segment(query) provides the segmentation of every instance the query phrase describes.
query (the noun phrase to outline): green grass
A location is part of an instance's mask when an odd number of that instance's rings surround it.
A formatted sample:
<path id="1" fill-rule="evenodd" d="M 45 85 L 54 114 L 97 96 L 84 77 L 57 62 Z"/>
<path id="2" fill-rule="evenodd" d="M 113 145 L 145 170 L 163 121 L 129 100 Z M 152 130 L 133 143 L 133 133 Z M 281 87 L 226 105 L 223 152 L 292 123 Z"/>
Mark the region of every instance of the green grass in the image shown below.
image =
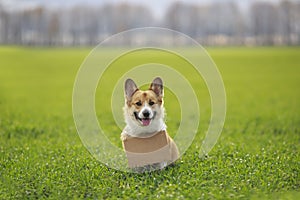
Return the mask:
<path id="1" fill-rule="evenodd" d="M 8 47 L 0 47 L 0 199 L 48 198 L 57 199 L 83 198 L 142 199 L 197 199 L 300 199 L 300 160 L 299 156 L 300 138 L 300 89 L 300 47 L 262 48 L 209 48 L 208 51 L 218 66 L 223 77 L 227 95 L 227 116 L 222 134 L 217 144 L 207 158 L 199 158 L 199 150 L 210 112 L 206 88 L 199 82 L 197 94 L 199 99 L 203 98 L 201 110 L 201 121 L 199 133 L 191 146 L 174 167 L 169 167 L 165 170 L 142 174 L 125 173 L 108 168 L 94 159 L 83 146 L 77 134 L 72 116 L 72 89 L 74 80 L 81 63 L 89 52 L 89 49 L 55 49 Z M 169 93 L 166 97 L 166 104 L 168 115 L 168 126 L 175 131 L 178 122 L 175 111 L 178 105 L 167 100 L 173 95 Z M 118 143 L 120 129 L 109 118 L 102 124 L 106 130 L 112 130 L 111 134 L 112 140 Z M 97 101 L 97 110 L 102 110 L 98 113 L 100 120 L 102 114 L 110 116 L 110 111 Z M 98 88 L 97 93 L 109 94 L 110 89 Z"/>

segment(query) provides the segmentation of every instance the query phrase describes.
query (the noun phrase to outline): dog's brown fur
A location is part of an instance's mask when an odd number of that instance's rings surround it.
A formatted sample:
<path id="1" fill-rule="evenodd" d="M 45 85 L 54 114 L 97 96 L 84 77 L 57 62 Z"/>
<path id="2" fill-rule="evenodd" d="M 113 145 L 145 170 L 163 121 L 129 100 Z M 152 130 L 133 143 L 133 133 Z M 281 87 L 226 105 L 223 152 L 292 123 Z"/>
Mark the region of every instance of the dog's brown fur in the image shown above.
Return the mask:
<path id="1" fill-rule="evenodd" d="M 127 134 L 123 132 L 121 136 L 121 140 L 125 140 L 129 137 L 134 136 L 140 136 L 140 133 L 135 134 L 135 128 L 139 131 L 144 129 L 146 134 L 150 135 L 160 131 L 160 127 L 166 127 L 163 120 L 164 116 L 163 97 L 163 84 L 161 79 L 157 76 L 152 82 L 149 89 L 145 91 L 139 89 L 131 79 L 128 79 L 125 84 L 125 109 L 124 107 L 125 115 L 125 119 L 127 116 L 127 121 L 130 120 L 135 127 L 133 128 L 129 127 L 129 128 L 134 133 Z M 140 122 L 134 115 L 134 113 L 140 113 L 145 106 L 155 114 L 149 126 L 142 126 Z M 172 158 L 171 162 L 176 161 L 179 157 L 179 152 L 177 147 L 175 143 L 172 138 L 168 134 L 166 130 L 165 130 L 167 137 L 168 144 L 170 148 L 171 158 Z M 156 127 L 152 127 L 157 123 L 159 125 Z M 127 122 L 127 126 L 131 126 L 128 124 Z M 148 130 L 151 128 L 151 131 Z M 163 124 L 163 126 L 160 125 Z"/>

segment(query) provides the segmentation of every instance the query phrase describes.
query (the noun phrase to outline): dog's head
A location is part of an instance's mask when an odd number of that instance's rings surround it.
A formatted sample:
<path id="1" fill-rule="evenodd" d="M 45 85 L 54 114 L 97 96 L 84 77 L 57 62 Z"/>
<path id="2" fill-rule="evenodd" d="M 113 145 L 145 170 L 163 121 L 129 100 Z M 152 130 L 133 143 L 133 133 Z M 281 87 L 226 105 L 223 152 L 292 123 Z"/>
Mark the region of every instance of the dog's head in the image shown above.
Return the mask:
<path id="1" fill-rule="evenodd" d="M 136 85 L 133 80 L 127 79 L 125 83 L 125 114 L 126 122 L 137 126 L 144 127 L 154 126 L 159 120 L 162 120 L 164 114 L 163 105 L 163 83 L 160 77 L 156 77 L 152 82 L 148 90 L 144 91 L 140 90 Z"/>

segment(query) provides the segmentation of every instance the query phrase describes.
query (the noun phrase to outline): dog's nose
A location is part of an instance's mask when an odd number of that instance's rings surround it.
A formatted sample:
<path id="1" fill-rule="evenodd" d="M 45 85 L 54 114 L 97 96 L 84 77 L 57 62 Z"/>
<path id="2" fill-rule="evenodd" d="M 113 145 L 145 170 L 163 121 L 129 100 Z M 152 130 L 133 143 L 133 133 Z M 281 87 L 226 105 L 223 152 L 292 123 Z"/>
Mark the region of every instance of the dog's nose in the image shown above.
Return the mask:
<path id="1" fill-rule="evenodd" d="M 144 110 L 142 113 L 145 118 L 149 117 L 150 114 L 148 110 Z"/>

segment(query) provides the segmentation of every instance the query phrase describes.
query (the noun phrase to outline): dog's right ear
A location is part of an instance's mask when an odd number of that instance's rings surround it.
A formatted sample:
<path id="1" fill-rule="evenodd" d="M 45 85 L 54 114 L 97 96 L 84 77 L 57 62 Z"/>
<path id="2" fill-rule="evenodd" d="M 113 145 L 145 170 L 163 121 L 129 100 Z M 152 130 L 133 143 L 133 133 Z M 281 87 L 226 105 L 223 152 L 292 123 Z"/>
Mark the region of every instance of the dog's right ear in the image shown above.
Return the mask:
<path id="1" fill-rule="evenodd" d="M 163 97 L 164 94 L 163 89 L 163 82 L 161 78 L 160 77 L 156 77 L 152 82 L 149 89 L 153 91 L 158 97 Z"/>
<path id="2" fill-rule="evenodd" d="M 132 79 L 127 79 L 125 82 L 125 95 L 128 101 L 129 100 L 130 100 L 132 96 L 138 89 L 136 85 Z"/>

